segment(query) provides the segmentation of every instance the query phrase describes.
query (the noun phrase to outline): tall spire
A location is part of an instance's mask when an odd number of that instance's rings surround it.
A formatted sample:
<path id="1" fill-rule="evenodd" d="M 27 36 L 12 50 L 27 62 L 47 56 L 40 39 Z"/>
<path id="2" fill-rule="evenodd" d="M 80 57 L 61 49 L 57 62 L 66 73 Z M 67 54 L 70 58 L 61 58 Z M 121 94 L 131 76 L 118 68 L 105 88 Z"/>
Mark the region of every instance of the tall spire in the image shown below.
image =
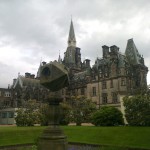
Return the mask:
<path id="1" fill-rule="evenodd" d="M 73 46 L 77 47 L 76 46 L 76 40 L 74 30 L 72 19 L 71 20 L 70 28 L 69 32 L 68 43 L 68 47 Z"/>

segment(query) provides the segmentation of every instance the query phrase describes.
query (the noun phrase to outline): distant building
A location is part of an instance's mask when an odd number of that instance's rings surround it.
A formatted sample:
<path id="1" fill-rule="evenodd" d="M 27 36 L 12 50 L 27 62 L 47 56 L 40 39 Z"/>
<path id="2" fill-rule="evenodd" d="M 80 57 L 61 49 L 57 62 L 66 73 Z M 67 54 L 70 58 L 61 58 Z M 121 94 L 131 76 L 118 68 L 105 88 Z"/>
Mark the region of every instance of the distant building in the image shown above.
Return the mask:
<path id="1" fill-rule="evenodd" d="M 11 106 L 12 105 L 11 96 L 11 89 L 7 88 L 0 88 L 0 109 L 6 108 Z"/>
<path id="2" fill-rule="evenodd" d="M 18 107 L 16 108 L 20 107 L 25 106 L 23 105 L 27 102 L 25 101 L 31 100 L 35 100 L 40 103 L 43 102 L 45 102 L 47 98 L 49 91 L 49 90 L 45 88 L 40 84 L 40 80 L 36 78 L 35 79 L 35 75 L 29 73 L 25 73 L 25 76 L 18 75 L 18 78 L 13 80 L 15 81 L 14 82 L 11 88 L 12 97 L 13 101 L 13 107 Z"/>
<path id="3" fill-rule="evenodd" d="M 14 111 L 8 109 L 11 107 L 12 107 L 12 102 L 11 93 L 11 89 L 7 88 L 8 89 L 4 88 L 0 88 L 0 124 L 14 124 L 14 119 L 10 119 L 10 118 L 14 118 Z"/>

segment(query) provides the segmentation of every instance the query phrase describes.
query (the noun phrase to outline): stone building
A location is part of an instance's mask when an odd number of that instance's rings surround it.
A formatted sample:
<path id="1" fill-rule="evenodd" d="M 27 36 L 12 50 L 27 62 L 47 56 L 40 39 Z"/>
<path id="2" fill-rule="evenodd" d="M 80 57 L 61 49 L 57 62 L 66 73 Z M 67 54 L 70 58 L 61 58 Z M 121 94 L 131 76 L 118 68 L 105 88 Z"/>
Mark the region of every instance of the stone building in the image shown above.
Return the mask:
<path id="1" fill-rule="evenodd" d="M 14 118 L 14 111 L 11 110 L 13 109 L 9 109 L 12 105 L 11 90 L 10 88 L 0 88 L 0 124 L 12 124 L 14 123 L 14 119 L 11 118 Z"/>
<path id="2" fill-rule="evenodd" d="M 69 72 L 69 86 L 61 90 L 64 100 L 69 101 L 71 96 L 84 96 L 90 99 L 95 103 L 96 103 L 98 108 L 104 105 L 109 105 L 114 106 L 120 108 L 122 104 L 122 97 L 126 95 L 132 95 L 138 90 L 142 89 L 147 88 L 147 82 L 146 78 L 148 70 L 144 63 L 144 58 L 139 54 L 138 50 L 135 45 L 133 39 L 128 39 L 126 49 L 124 54 L 121 53 L 116 45 L 110 46 L 102 46 L 102 58 L 96 58 L 95 62 L 93 66 L 90 65 L 90 59 L 81 60 L 81 49 L 76 46 L 76 39 L 72 19 L 71 21 L 69 33 L 67 50 L 64 53 L 64 57 L 62 60 L 59 54 L 58 62 L 64 64 L 68 68 Z M 7 106 L 11 107 L 16 108 L 23 106 L 26 101 L 30 99 L 34 99 L 38 102 L 45 102 L 50 91 L 40 85 L 40 75 L 41 67 L 47 63 L 45 62 L 41 62 L 36 77 L 30 73 L 26 73 L 25 76 L 18 75 L 17 79 L 14 79 L 11 88 L 6 90 L 0 89 L 0 106 L 6 107 Z M 1 98 L 2 93 L 6 93 L 3 95 L 7 95 L 7 93 L 10 93 L 10 97 Z"/>
<path id="3" fill-rule="evenodd" d="M 6 108 L 11 106 L 12 105 L 11 98 L 11 89 L 9 88 L 0 88 L 0 109 Z"/>
<path id="4" fill-rule="evenodd" d="M 40 80 L 37 78 L 35 78 L 35 75 L 30 73 L 25 73 L 25 76 L 20 75 L 19 74 L 17 79 L 14 79 L 13 86 L 12 84 L 11 91 L 11 95 L 13 102 L 12 107 L 19 108 L 17 107 L 21 107 L 25 105 L 26 101 L 31 100 L 35 100 L 39 103 L 44 102 L 46 102 L 47 97 L 49 92 L 49 90 L 45 88 L 40 84 Z"/>
<path id="5" fill-rule="evenodd" d="M 59 62 L 65 65 L 69 69 L 70 83 L 68 87 L 62 90 L 62 94 L 67 101 L 71 96 L 77 96 L 81 95 L 85 96 L 93 101 L 99 107 L 103 105 L 109 105 L 117 107 L 121 107 L 121 100 L 123 96 L 128 95 L 132 95 L 138 90 L 147 88 L 147 80 L 146 80 L 148 69 L 145 65 L 143 56 L 140 55 L 134 43 L 133 39 L 128 39 L 126 49 L 124 54 L 121 53 L 116 45 L 110 46 L 105 46 L 107 45 L 102 46 L 102 58 L 96 58 L 95 63 L 91 68 L 90 64 L 90 60 L 88 59 L 81 61 L 81 49 L 76 46 L 76 41 L 74 29 L 72 20 L 71 22 L 68 40 L 68 46 L 66 51 L 64 54 L 64 58 L 61 62 L 59 57 Z"/>

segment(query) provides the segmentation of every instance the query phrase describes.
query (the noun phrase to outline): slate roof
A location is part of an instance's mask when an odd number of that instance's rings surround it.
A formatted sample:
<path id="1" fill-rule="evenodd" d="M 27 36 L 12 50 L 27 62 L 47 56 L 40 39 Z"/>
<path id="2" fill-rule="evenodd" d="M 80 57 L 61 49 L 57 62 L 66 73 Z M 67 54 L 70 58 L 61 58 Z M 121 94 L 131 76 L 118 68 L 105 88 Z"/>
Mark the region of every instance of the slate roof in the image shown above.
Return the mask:
<path id="1" fill-rule="evenodd" d="M 33 87 L 40 87 L 40 80 L 37 79 L 27 78 L 23 76 L 19 75 L 13 87 L 14 88 L 19 84 L 21 88 L 25 86 L 29 86 L 29 85 Z"/>
<path id="2" fill-rule="evenodd" d="M 138 50 L 135 45 L 133 39 L 129 39 L 127 43 L 127 47 L 126 48 L 125 54 L 130 63 L 134 65 L 141 64 L 141 60 L 142 58 L 138 51 Z"/>

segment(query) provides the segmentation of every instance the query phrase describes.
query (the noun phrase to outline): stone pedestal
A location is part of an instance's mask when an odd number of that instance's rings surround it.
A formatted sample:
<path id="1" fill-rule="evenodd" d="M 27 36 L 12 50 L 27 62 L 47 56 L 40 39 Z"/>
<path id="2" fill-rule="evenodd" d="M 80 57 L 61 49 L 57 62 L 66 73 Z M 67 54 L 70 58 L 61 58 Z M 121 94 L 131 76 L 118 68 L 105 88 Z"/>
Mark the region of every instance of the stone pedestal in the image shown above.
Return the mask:
<path id="1" fill-rule="evenodd" d="M 63 133 L 61 129 L 57 126 L 53 126 L 48 127 L 45 131 L 44 129 L 43 135 L 39 138 L 38 146 L 38 150 L 67 150 L 67 139 L 65 135 Z"/>
<path id="2" fill-rule="evenodd" d="M 68 74 L 68 70 L 67 69 L 64 65 L 59 63 L 56 61 L 52 62 L 51 62 L 41 67 L 40 79 L 40 83 L 45 87 L 49 89 L 51 92 L 49 96 L 48 103 L 49 101 L 49 127 L 44 131 L 42 135 L 39 139 L 38 144 L 38 150 L 67 150 L 67 139 L 63 132 L 59 127 L 59 121 L 61 116 L 59 103 L 62 101 L 61 95 L 62 95 L 60 90 L 65 87 L 69 84 Z"/>
<path id="3" fill-rule="evenodd" d="M 67 150 L 67 138 L 64 134 L 62 130 L 60 129 L 59 124 L 60 116 L 61 116 L 60 112 L 61 112 L 59 104 L 59 102 L 62 100 L 58 98 L 50 98 L 49 103 L 49 127 L 46 129 L 44 131 L 41 137 L 39 137 L 38 144 L 38 150 Z"/>

